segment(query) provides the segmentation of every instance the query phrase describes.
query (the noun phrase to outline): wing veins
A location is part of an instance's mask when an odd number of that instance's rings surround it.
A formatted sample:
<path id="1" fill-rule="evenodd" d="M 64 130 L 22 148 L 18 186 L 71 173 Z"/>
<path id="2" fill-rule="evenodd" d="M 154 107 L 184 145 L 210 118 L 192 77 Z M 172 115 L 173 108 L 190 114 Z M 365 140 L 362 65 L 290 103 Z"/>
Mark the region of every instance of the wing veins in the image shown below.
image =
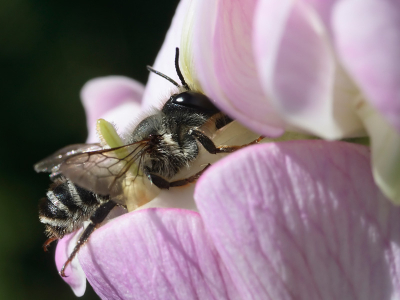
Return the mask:
<path id="1" fill-rule="evenodd" d="M 147 149 L 152 138 L 122 146 L 109 149 L 101 149 L 101 150 L 78 154 L 67 158 L 61 166 L 61 173 L 70 178 L 74 183 L 94 192 L 101 194 L 109 194 L 117 197 L 122 194 L 124 183 L 120 182 L 122 185 L 120 188 L 117 184 L 129 170 L 136 161 L 138 165 L 133 180 L 136 180 L 142 166 L 143 157 Z M 114 152 L 120 149 L 128 148 L 133 145 L 133 149 L 128 150 L 128 153 L 121 158 Z M 109 165 L 106 164 L 109 160 Z"/>

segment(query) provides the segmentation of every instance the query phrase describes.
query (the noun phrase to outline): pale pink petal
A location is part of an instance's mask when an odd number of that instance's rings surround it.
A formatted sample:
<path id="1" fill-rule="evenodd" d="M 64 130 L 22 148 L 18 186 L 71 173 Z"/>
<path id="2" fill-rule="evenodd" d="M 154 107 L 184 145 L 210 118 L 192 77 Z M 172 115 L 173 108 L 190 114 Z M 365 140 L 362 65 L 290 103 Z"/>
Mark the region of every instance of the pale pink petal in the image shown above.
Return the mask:
<path id="1" fill-rule="evenodd" d="M 86 276 L 77 258 L 75 258 L 69 266 L 67 266 L 65 273 L 69 277 L 62 277 L 65 282 L 69 284 L 75 294 L 75 295 L 79 297 L 83 295 L 86 289 Z M 70 254 L 74 248 L 82 230 L 80 230 L 65 236 L 63 239 L 58 241 L 55 256 L 55 260 L 58 272 L 62 267 L 67 260 Z"/>
<path id="2" fill-rule="evenodd" d="M 375 108 L 379 110 L 396 130 L 400 132 L 400 6 L 400 2 L 396 0 L 350 0 L 339 3 L 333 17 L 333 23 L 336 35 L 336 45 L 344 64 L 348 71 L 354 78 L 367 98 Z"/>
<path id="3" fill-rule="evenodd" d="M 381 299 L 398 299 L 400 295 L 400 210 L 384 198 L 374 183 L 371 173 L 370 154 L 367 147 L 339 142 L 313 141 L 297 141 L 258 145 L 241 150 L 216 164 L 205 173 L 196 186 L 195 198 L 206 228 L 211 235 L 218 251 L 243 299 L 323 299 L 328 300 Z"/>
<path id="4" fill-rule="evenodd" d="M 254 60 L 251 41 L 254 12 L 257 1 L 235 1 L 225 0 L 221 1 L 205 0 L 198 2 L 198 7 L 196 11 L 193 33 L 193 57 L 198 79 L 204 92 L 217 103 L 217 105 L 233 118 L 237 119 L 252 130 L 270 136 L 275 136 L 282 133 L 283 122 L 272 108 L 262 89 L 257 76 L 256 64 Z"/>
<path id="5" fill-rule="evenodd" d="M 175 68 L 175 49 L 180 46 L 182 31 L 184 24 L 184 20 L 190 4 L 190 0 L 182 0 L 179 4 L 163 44 L 153 65 L 151 61 L 147 63 L 153 66 L 153 68 L 173 79 L 179 84 L 181 84 Z M 143 98 L 143 107 L 146 109 L 150 107 L 160 107 L 167 101 L 170 96 L 172 91 L 176 92 L 174 85 L 165 79 L 153 73 L 150 73 Z"/>
<path id="6" fill-rule="evenodd" d="M 95 130 L 96 120 L 104 116 L 105 113 L 122 104 L 127 102 L 140 104 L 144 90 L 144 86 L 140 83 L 127 77 L 119 76 L 109 76 L 107 77 L 102 77 L 90 80 L 84 86 L 81 91 L 81 97 L 83 105 L 85 109 L 90 138 L 91 137 L 95 136 Z"/>
<path id="7" fill-rule="evenodd" d="M 326 0 L 322 1 L 318 0 L 302 0 L 303 2 L 308 3 L 313 10 L 319 15 L 319 17 L 324 25 L 325 25 L 329 32 L 331 32 L 331 25 L 332 11 L 335 7 L 335 5 L 341 0 Z"/>
<path id="8" fill-rule="evenodd" d="M 116 219 L 99 229 L 92 235 L 91 239 L 79 254 L 79 259 L 91 285 L 102 299 L 153 299 L 183 299 L 238 299 L 238 296 L 225 267 L 222 265 L 218 254 L 204 229 L 201 218 L 197 213 L 179 209 L 148 209 L 127 214 Z"/>
<path id="9" fill-rule="evenodd" d="M 329 28 L 326 24 L 331 6 L 331 1 L 323 5 L 310 4 L 304 1 L 295 1 L 285 0 L 279 1 L 268 0 L 259 2 L 255 16 L 253 42 L 256 63 L 264 92 L 284 119 L 292 125 L 322 137 L 332 139 L 363 134 L 362 125 L 354 113 L 352 105 L 352 101 L 359 96 L 357 90 L 337 63 L 332 48 Z"/>

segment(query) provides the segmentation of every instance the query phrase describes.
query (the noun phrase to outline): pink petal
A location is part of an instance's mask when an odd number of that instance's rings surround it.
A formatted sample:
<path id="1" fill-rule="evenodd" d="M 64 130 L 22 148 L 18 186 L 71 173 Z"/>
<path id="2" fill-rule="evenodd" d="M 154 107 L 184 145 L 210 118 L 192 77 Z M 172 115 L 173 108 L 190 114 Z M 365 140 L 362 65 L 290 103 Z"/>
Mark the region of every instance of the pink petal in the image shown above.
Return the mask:
<path id="1" fill-rule="evenodd" d="M 219 256 L 204 229 L 200 216 L 196 213 L 178 209 L 148 209 L 127 214 L 114 220 L 96 231 L 89 242 L 79 253 L 79 259 L 91 285 L 102 299 L 194 299 L 238 299 L 237 293 L 225 268 L 221 263 Z"/>
<path id="2" fill-rule="evenodd" d="M 279 1 L 268 0 L 259 2 L 255 16 L 253 43 L 258 70 L 264 91 L 284 119 L 295 126 L 322 137 L 332 139 L 362 134 L 362 125 L 354 113 L 352 102 L 358 94 L 356 89 L 340 68 L 331 49 L 329 28 L 326 24 L 332 3 L 332 0 L 324 4 L 310 4 L 305 1 Z"/>
<path id="3" fill-rule="evenodd" d="M 400 132 L 400 65 L 399 61 L 400 51 L 400 2 L 395 0 L 353 0 L 340 2 L 333 17 L 333 24 L 335 31 L 337 48 L 346 67 L 373 106 L 381 112 L 389 122 L 393 126 Z"/>
<path id="4" fill-rule="evenodd" d="M 65 273 L 68 277 L 62 277 L 65 282 L 69 284 L 75 294 L 75 295 L 79 297 L 83 295 L 86 289 L 86 276 L 77 258 L 75 258 L 69 266 L 67 266 Z M 80 230 L 68 235 L 67 235 L 62 239 L 58 241 L 55 256 L 56 265 L 59 272 L 62 267 L 67 260 L 70 254 L 74 248 L 82 230 Z"/>
<path id="5" fill-rule="evenodd" d="M 116 107 L 124 103 L 136 103 L 136 105 L 140 104 L 144 89 L 142 84 L 129 78 L 121 76 L 110 76 L 106 77 L 102 77 L 91 80 L 85 84 L 81 91 L 81 98 L 86 112 L 87 122 L 89 130 L 89 137 L 95 137 L 95 130 L 96 120 L 104 116 L 104 114 Z"/>
<path id="6" fill-rule="evenodd" d="M 180 84 L 180 81 L 177 75 L 175 67 L 175 51 L 176 47 L 180 47 L 182 29 L 184 25 L 184 20 L 190 4 L 190 0 L 182 0 L 179 4 L 163 44 L 152 67 L 158 71 L 168 76 Z M 172 91 L 176 91 L 173 84 L 161 77 L 150 72 L 143 99 L 143 108 L 156 107 L 160 107 L 167 101 L 170 96 Z"/>
<path id="7" fill-rule="evenodd" d="M 306 3 L 316 12 L 326 28 L 327 28 L 330 33 L 331 31 L 331 21 L 332 11 L 337 3 L 341 1 L 339 0 L 326 0 L 322 1 L 318 0 L 301 0 Z"/>
<path id="8" fill-rule="evenodd" d="M 310 141 L 297 141 L 258 145 L 244 149 L 217 163 L 205 173 L 196 186 L 195 198 L 206 227 L 241 296 L 244 299 L 395 299 L 400 298 L 400 209 L 392 205 L 379 191 L 372 178 L 369 152 L 366 147 L 340 142 Z"/>
<path id="9" fill-rule="evenodd" d="M 205 0 L 199 1 L 194 26 L 193 47 L 194 51 L 193 56 L 198 78 L 205 93 L 212 99 L 216 101 L 217 105 L 232 117 L 237 119 L 252 130 L 270 136 L 276 136 L 282 133 L 283 123 L 272 108 L 264 93 L 257 77 L 256 64 L 253 57 L 251 38 L 252 34 L 252 23 L 254 16 L 254 12 L 257 1 L 235 1 L 225 0 L 221 1 Z"/>

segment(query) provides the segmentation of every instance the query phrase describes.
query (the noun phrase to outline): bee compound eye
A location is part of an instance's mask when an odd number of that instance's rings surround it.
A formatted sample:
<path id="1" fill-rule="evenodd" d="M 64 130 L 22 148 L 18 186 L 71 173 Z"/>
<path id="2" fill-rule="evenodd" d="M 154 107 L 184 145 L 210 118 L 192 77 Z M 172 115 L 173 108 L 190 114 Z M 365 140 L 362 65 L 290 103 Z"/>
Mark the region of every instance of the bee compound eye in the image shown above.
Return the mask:
<path id="1" fill-rule="evenodd" d="M 211 100 L 205 95 L 197 92 L 193 92 L 189 91 L 187 92 L 183 92 L 179 94 L 174 95 L 170 98 L 172 103 L 187 107 L 196 109 L 212 113 L 217 113 L 221 111 L 211 102 Z"/>

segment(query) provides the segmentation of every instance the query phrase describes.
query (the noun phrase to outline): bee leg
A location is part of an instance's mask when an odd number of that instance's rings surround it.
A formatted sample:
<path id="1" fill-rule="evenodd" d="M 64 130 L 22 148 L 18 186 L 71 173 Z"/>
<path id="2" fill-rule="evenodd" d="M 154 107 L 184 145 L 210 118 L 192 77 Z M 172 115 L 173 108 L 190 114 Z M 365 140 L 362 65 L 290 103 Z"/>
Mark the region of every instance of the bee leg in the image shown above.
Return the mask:
<path id="1" fill-rule="evenodd" d="M 84 231 L 80 237 L 74 249 L 70 255 L 69 255 L 68 259 L 64 264 L 60 271 L 60 275 L 63 277 L 67 277 L 65 274 L 65 269 L 72 261 L 80 249 L 82 245 L 86 243 L 92 233 L 107 216 L 109 213 L 117 204 L 113 201 L 108 201 L 108 202 L 101 204 L 95 211 L 90 218 L 90 223 Z"/>
<path id="2" fill-rule="evenodd" d="M 222 145 L 217 147 L 211 139 L 202 132 L 198 130 L 190 130 L 189 134 L 195 137 L 198 141 L 208 152 L 212 154 L 223 153 L 230 153 L 245 147 L 248 146 L 259 143 L 259 142 L 265 137 L 261 136 L 255 140 L 247 144 L 238 146 L 230 146 Z"/>
<path id="3" fill-rule="evenodd" d="M 187 178 L 171 182 L 170 183 L 170 187 L 176 187 L 185 185 L 191 183 L 195 182 L 211 165 L 212 164 L 207 164 L 202 170 L 195 174 Z"/>
<path id="4" fill-rule="evenodd" d="M 47 239 L 43 245 L 43 249 L 46 253 L 48 250 L 48 246 L 54 241 L 59 239 L 56 237 L 49 237 L 51 238 Z"/>
<path id="5" fill-rule="evenodd" d="M 211 164 L 208 164 L 207 166 L 197 173 L 187 178 L 175 181 L 170 182 L 163 178 L 157 175 L 153 174 L 148 174 L 148 177 L 151 178 L 152 183 L 161 189 L 168 189 L 171 187 L 177 187 L 186 185 L 195 182 L 203 173 L 207 168 L 211 166 Z"/>

